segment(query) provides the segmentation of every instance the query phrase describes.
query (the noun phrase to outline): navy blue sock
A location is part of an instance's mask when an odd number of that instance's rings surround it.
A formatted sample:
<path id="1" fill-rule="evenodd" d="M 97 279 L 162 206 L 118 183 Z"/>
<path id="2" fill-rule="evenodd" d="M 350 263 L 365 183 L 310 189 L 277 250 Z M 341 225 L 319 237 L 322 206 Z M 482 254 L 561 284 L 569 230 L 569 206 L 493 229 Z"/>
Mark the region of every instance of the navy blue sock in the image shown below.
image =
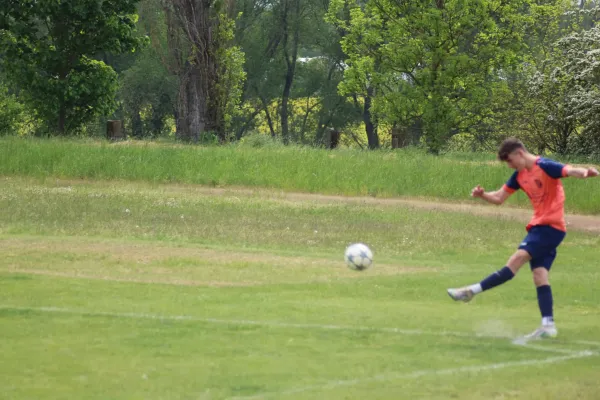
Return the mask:
<path id="1" fill-rule="evenodd" d="M 537 295 L 539 307 L 543 318 L 549 318 L 552 322 L 553 316 L 553 300 L 551 288 L 549 285 L 544 285 L 537 288 Z"/>
<path id="2" fill-rule="evenodd" d="M 512 279 L 514 276 L 513 272 L 506 266 L 498 271 L 490 275 L 486 278 L 480 282 L 481 287 L 483 291 L 485 291 L 500 285 Z"/>

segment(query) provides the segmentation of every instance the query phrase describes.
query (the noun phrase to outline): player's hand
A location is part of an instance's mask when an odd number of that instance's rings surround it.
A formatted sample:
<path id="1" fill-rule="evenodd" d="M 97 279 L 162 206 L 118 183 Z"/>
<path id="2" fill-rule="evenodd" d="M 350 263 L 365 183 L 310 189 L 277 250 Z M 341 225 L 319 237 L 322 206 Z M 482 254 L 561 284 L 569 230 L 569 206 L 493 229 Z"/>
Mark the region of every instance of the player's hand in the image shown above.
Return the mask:
<path id="1" fill-rule="evenodd" d="M 484 190 L 480 185 L 478 185 L 472 190 L 471 195 L 471 196 L 476 198 L 481 197 L 483 196 Z"/>
<path id="2" fill-rule="evenodd" d="M 585 176 L 589 178 L 591 177 L 595 177 L 599 175 L 599 171 L 597 169 L 593 168 L 588 168 L 587 175 Z"/>

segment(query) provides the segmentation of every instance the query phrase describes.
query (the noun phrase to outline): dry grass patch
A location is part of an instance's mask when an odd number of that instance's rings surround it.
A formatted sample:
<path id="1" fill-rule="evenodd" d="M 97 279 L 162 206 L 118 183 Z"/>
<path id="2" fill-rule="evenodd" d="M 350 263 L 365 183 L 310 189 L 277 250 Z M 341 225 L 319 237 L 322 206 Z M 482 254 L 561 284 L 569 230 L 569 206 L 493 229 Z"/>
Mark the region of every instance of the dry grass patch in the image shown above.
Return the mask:
<path id="1" fill-rule="evenodd" d="M 508 206 L 499 207 L 474 201 L 464 202 L 452 202 L 430 199 L 410 198 L 406 197 L 398 198 L 379 198 L 367 196 L 346 196 L 291 192 L 266 189 L 255 189 L 240 187 L 233 187 L 221 188 L 187 184 L 162 184 L 157 188 L 147 184 L 126 182 L 122 187 L 129 187 L 137 191 L 145 187 L 154 193 L 188 195 L 216 196 L 228 198 L 235 202 L 238 197 L 248 197 L 301 206 L 305 203 L 314 207 L 315 204 L 358 204 L 397 207 L 407 207 L 426 210 L 454 212 L 519 221 L 525 224 L 531 219 L 533 210 Z M 566 219 L 568 229 L 576 231 L 600 233 L 600 216 L 573 214 L 567 214 Z M 101 186 L 103 182 L 83 180 L 56 180 L 56 185 L 63 186 L 92 184 Z M 107 187 L 114 188 L 114 183 L 106 182 Z M 468 198 L 467 192 L 464 198 Z"/>
<path id="2" fill-rule="evenodd" d="M 369 271 L 357 272 L 346 268 L 343 262 L 327 258 L 278 255 L 264 252 L 236 251 L 228 249 L 170 246 L 162 244 L 107 241 L 95 241 L 79 238 L 50 238 L 38 237 L 14 238 L 0 240 L 2 260 L 0 270 L 7 272 L 84 279 L 95 279 L 125 282 L 152 283 L 192 286 L 228 287 L 331 282 L 349 279 L 412 273 L 435 272 L 434 268 L 421 268 L 377 263 Z"/>

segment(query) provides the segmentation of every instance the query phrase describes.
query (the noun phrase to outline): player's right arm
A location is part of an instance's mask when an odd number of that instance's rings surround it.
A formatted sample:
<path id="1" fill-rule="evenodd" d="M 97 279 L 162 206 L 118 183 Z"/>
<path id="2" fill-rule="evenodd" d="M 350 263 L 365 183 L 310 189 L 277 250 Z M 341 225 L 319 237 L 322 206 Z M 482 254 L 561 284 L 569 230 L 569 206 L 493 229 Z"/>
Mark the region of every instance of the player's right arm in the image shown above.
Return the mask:
<path id="1" fill-rule="evenodd" d="M 486 192 L 482 187 L 478 185 L 472 191 L 471 196 L 476 198 L 480 198 L 490 203 L 494 204 L 499 205 L 503 204 L 506 199 L 511 195 L 511 192 L 506 191 L 504 187 L 498 190 L 490 192 Z"/>
<path id="2" fill-rule="evenodd" d="M 480 198 L 490 203 L 494 204 L 499 205 L 503 204 L 506 199 L 513 193 L 520 188 L 520 186 L 517 180 L 518 173 L 516 171 L 503 186 L 503 187 L 498 190 L 491 192 L 487 192 L 479 185 L 475 187 L 472 191 L 471 196 L 476 198 Z"/>

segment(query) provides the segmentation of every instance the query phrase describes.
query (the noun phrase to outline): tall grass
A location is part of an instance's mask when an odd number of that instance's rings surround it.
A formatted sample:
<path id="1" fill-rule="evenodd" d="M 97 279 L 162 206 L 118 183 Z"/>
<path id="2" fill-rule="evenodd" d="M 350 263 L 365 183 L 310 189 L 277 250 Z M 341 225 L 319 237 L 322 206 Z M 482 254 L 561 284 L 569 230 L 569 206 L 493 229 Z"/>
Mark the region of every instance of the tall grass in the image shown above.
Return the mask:
<path id="1" fill-rule="evenodd" d="M 74 140 L 41 140 L 3 137 L 0 141 L 0 174 L 36 177 L 133 180 L 160 183 L 179 183 L 218 186 L 245 186 L 317 193 L 349 195 L 367 195 L 384 197 L 405 196 L 459 200 L 466 200 L 472 187 L 478 183 L 489 189 L 496 189 L 506 181 L 512 172 L 500 163 L 493 161 L 493 156 L 476 155 L 472 161 L 460 157 L 428 155 L 418 150 L 364 151 L 341 149 L 332 151 L 310 148 L 275 146 L 253 148 L 240 146 L 206 147 L 140 142 L 109 143 L 102 141 Z M 566 179 L 567 211 L 600 214 L 600 179 L 581 181 Z M 510 199 L 510 204 L 522 206 L 529 202 L 522 193 Z"/>

